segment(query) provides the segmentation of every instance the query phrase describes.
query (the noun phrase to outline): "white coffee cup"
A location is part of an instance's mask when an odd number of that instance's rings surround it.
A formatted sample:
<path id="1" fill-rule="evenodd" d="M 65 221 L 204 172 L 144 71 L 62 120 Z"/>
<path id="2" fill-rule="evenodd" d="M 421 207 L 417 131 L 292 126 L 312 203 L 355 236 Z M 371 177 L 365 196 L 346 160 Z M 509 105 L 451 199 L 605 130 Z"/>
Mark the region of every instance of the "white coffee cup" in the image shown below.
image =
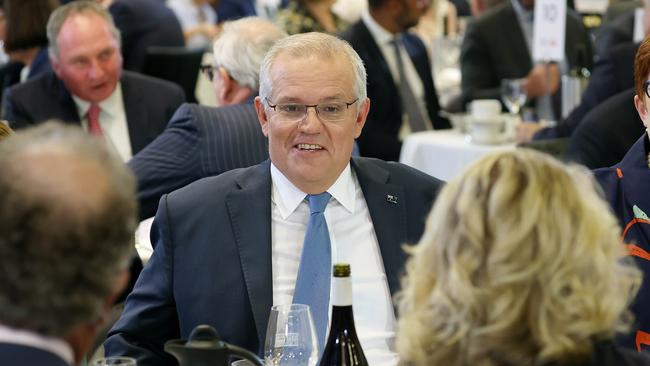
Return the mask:
<path id="1" fill-rule="evenodd" d="M 496 99 L 478 99 L 470 102 L 469 107 L 471 119 L 475 121 L 481 121 L 492 120 L 496 117 L 500 115 L 502 109 L 501 102 Z"/>
<path id="2" fill-rule="evenodd" d="M 471 142 L 479 144 L 497 144 L 505 142 L 507 140 L 509 133 L 507 123 L 508 125 L 508 120 L 502 116 L 498 115 L 490 119 L 481 120 L 479 119 L 472 119 L 469 131 L 471 138 Z"/>

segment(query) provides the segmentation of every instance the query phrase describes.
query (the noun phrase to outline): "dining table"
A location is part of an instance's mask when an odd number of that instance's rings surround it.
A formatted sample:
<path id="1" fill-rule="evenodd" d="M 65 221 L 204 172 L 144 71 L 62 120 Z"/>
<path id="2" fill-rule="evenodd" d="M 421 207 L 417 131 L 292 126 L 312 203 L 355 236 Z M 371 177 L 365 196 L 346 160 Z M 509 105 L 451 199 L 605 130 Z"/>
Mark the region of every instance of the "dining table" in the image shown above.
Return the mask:
<path id="1" fill-rule="evenodd" d="M 411 133 L 403 141 L 400 157 L 400 162 L 444 181 L 448 181 L 459 175 L 464 169 L 484 155 L 494 152 L 515 149 L 516 145 L 514 141 L 508 141 L 497 144 L 481 144 L 473 142 L 471 136 L 456 129 L 448 129 Z"/>

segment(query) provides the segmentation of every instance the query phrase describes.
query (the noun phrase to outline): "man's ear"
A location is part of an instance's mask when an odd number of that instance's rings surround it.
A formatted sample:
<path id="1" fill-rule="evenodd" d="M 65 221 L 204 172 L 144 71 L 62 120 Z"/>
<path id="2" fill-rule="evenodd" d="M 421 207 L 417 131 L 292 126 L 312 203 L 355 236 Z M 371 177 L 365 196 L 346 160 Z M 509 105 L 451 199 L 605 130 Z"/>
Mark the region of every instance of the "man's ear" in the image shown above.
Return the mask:
<path id="1" fill-rule="evenodd" d="M 219 99 L 222 105 L 226 105 L 230 104 L 230 99 L 233 92 L 233 86 L 234 81 L 223 67 L 219 67 L 214 71 L 219 74 L 214 76 L 221 78 L 221 87 L 219 91 Z"/>
<path id="2" fill-rule="evenodd" d="M 634 98 L 634 104 L 639 115 L 643 123 L 646 128 L 648 127 L 648 117 L 649 117 L 648 113 L 644 100 L 637 95 L 635 95 Z"/>
<path id="3" fill-rule="evenodd" d="M 268 115 L 264 107 L 264 104 L 259 96 L 257 97 L 256 97 L 254 102 L 258 118 L 263 133 L 268 139 L 268 132 L 269 124 Z"/>
<path id="4" fill-rule="evenodd" d="M 360 104 L 355 122 L 355 139 L 359 137 L 362 131 L 362 129 L 365 124 L 370 108 L 370 99 L 365 97 L 365 100 L 357 102 Z"/>

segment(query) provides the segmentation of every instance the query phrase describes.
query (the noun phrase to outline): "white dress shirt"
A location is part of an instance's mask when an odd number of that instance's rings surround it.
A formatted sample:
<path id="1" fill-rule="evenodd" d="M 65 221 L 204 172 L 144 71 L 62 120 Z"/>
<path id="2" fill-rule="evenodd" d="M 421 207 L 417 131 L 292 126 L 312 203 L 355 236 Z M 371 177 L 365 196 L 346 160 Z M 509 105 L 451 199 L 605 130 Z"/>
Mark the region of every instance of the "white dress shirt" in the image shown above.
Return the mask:
<path id="1" fill-rule="evenodd" d="M 400 81 L 398 66 L 393 43 L 395 35 L 384 28 L 372 18 L 368 11 L 364 11 L 361 18 L 364 24 L 368 29 L 371 35 L 375 41 L 388 65 L 391 75 L 397 86 Z M 408 80 L 409 85 L 418 103 L 423 116 L 428 119 L 428 115 L 424 95 L 424 86 L 422 80 L 419 76 L 411 59 L 402 44 L 399 49 L 403 63 L 404 71 Z M 402 138 L 410 133 L 410 128 L 405 118 L 403 118 L 399 136 Z M 407 112 L 403 110 L 403 116 Z"/>
<path id="2" fill-rule="evenodd" d="M 370 365 L 396 365 L 398 360 L 393 346 L 395 334 L 395 318 L 383 263 L 376 236 L 365 199 L 355 175 L 348 164 L 337 180 L 327 191 L 332 197 L 324 212 L 330 236 L 332 263 L 349 263 L 351 267 L 353 290 L 353 305 L 356 329 L 365 354 Z M 309 206 L 305 198 L 307 194 L 297 189 L 272 163 L 271 167 L 272 187 L 272 255 L 273 301 L 274 305 L 291 304 L 304 240 L 310 213 Z"/>
<path id="3" fill-rule="evenodd" d="M 101 109 L 99 117 L 103 135 L 107 142 L 120 157 L 125 162 L 129 160 L 132 156 L 131 144 L 122 93 L 121 85 L 119 82 L 112 94 L 106 99 L 98 104 Z M 87 113 L 91 103 L 73 95 L 73 99 L 75 102 L 84 130 L 88 131 L 88 122 Z"/>
<path id="4" fill-rule="evenodd" d="M 30 331 L 17 329 L 0 324 L 0 343 L 5 343 L 26 346 L 40 349 L 56 355 L 72 366 L 73 365 L 74 359 L 74 354 L 70 345 L 66 342 L 60 339 L 51 337 L 46 337 Z"/>

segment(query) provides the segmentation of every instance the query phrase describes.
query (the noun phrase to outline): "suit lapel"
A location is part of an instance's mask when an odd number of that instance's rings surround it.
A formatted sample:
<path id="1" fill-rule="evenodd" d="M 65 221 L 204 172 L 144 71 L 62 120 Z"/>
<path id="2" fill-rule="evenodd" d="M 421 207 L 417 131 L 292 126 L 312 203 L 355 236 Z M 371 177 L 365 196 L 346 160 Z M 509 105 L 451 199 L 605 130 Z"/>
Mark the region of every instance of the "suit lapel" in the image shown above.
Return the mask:
<path id="1" fill-rule="evenodd" d="M 503 24 L 502 29 L 518 29 L 518 32 L 500 32 L 506 41 L 502 43 L 507 47 L 506 53 L 511 51 L 514 56 L 508 58 L 512 63 L 508 66 L 512 73 L 507 77 L 520 77 L 525 76 L 532 67 L 532 61 L 528 47 L 524 36 L 524 32 L 520 25 L 516 14 L 511 4 L 509 2 L 508 4 L 504 4 L 505 8 L 503 12 L 499 23 Z"/>
<path id="2" fill-rule="evenodd" d="M 376 60 L 381 68 L 382 73 L 377 73 L 377 75 L 381 75 L 385 78 L 384 82 L 388 85 L 392 85 L 395 87 L 390 90 L 391 94 L 397 95 L 397 87 L 392 78 L 392 75 L 388 65 L 378 45 L 368 29 L 360 19 L 357 24 L 359 37 L 362 44 L 357 45 L 357 48 L 364 47 L 369 57 L 362 59 L 372 60 Z M 368 68 L 370 65 L 366 65 Z"/>
<path id="3" fill-rule="evenodd" d="M 61 118 L 64 122 L 69 123 L 74 123 L 81 124 L 81 119 L 78 112 L 77 107 L 71 95 L 61 80 L 56 77 L 52 71 L 52 74 L 56 83 L 56 90 L 58 90 L 59 105 L 61 106 L 62 110 L 62 114 Z"/>
<path id="4" fill-rule="evenodd" d="M 268 160 L 253 169 L 237 182 L 239 189 L 229 193 L 226 198 L 226 202 L 234 235 L 238 246 L 240 263 L 252 309 L 260 345 L 264 344 L 266 330 L 270 309 L 273 303 L 272 283 L 271 246 L 271 190 L 270 161 Z"/>
<path id="5" fill-rule="evenodd" d="M 395 293 L 400 287 L 400 278 L 406 257 L 401 245 L 407 236 L 407 216 L 405 204 L 405 193 L 402 186 L 388 183 L 390 179 L 390 173 L 367 160 L 359 159 L 352 159 L 352 166 L 355 171 L 367 205 L 378 241 L 391 294 Z"/>
<path id="6" fill-rule="evenodd" d="M 148 124 L 148 114 L 142 99 L 143 97 L 134 86 L 128 75 L 124 72 L 120 81 L 121 83 L 123 101 L 127 122 L 131 147 L 133 154 L 139 151 L 147 145 L 147 135 L 149 131 Z"/>

